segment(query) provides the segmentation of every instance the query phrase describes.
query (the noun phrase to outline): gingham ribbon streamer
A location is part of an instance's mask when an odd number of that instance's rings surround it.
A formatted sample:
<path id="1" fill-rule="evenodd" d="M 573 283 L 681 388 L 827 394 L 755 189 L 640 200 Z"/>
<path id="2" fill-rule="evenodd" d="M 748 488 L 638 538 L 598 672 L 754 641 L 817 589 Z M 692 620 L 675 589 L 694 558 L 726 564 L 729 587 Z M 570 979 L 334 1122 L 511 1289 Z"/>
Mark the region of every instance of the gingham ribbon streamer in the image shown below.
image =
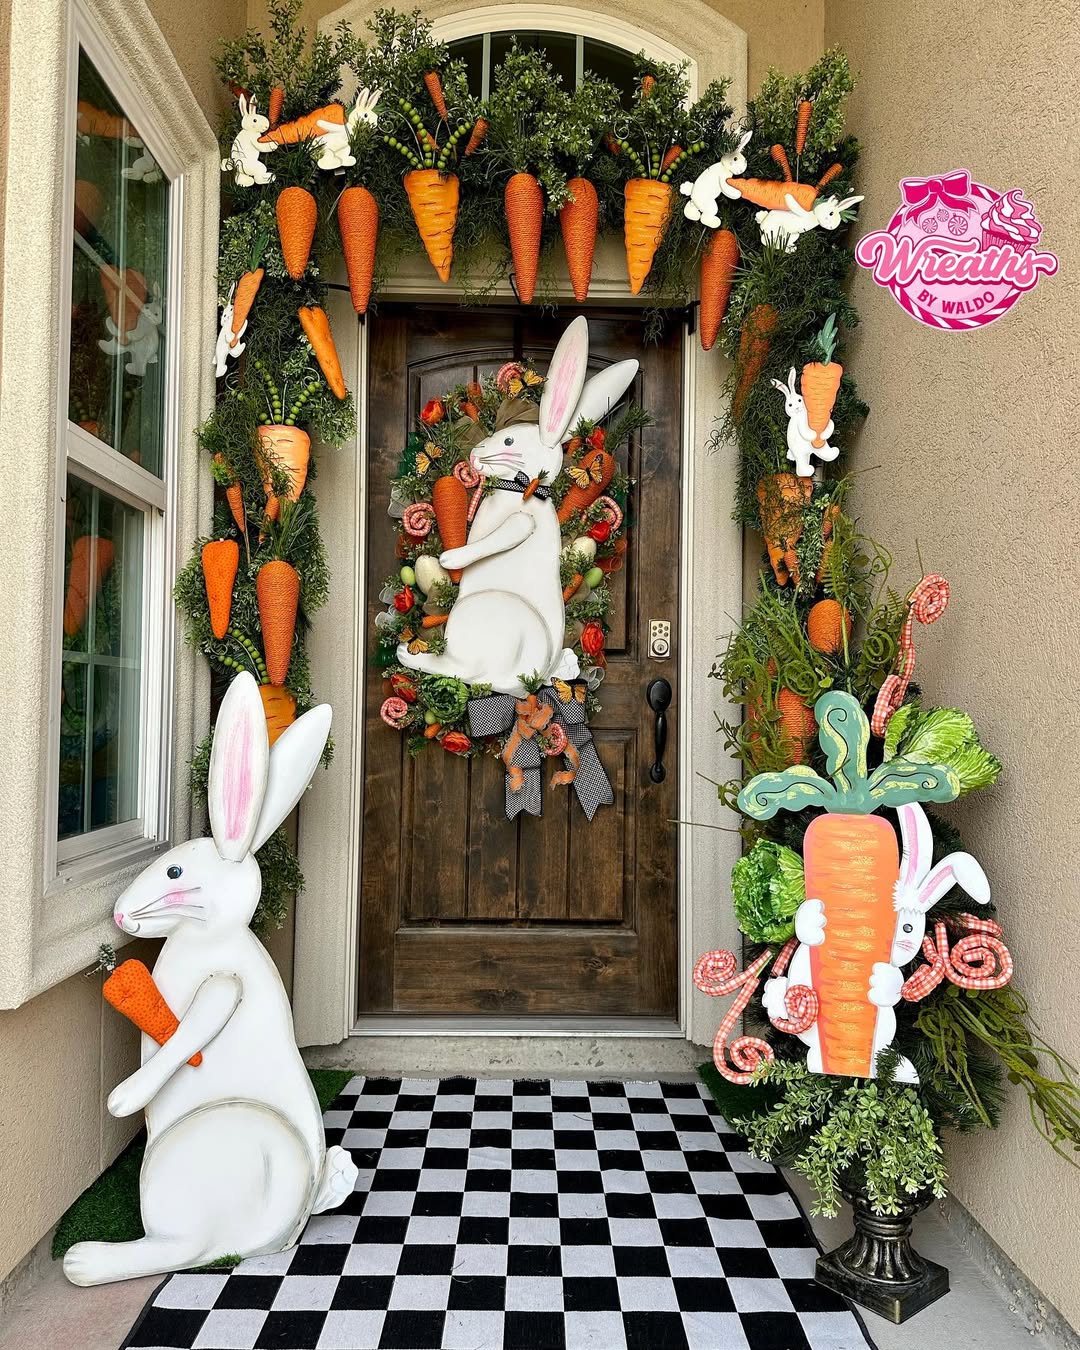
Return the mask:
<path id="1" fill-rule="evenodd" d="M 881 685 L 872 714 L 871 727 L 874 735 L 884 737 L 890 719 L 903 703 L 915 666 L 915 651 L 913 639 L 913 624 L 915 620 L 924 625 L 931 625 L 940 618 L 948 605 L 950 590 L 948 581 L 939 574 L 930 574 L 923 577 L 907 599 L 908 610 L 901 633 L 896 671 L 888 676 Z"/>
<path id="2" fill-rule="evenodd" d="M 907 1002 L 918 1002 L 924 998 L 945 979 L 964 989 L 994 990 L 1009 984 L 1014 972 L 1014 960 L 1001 938 L 1003 930 L 996 922 L 964 913 L 958 916 L 956 922 L 968 932 L 950 950 L 946 922 L 935 923 L 934 938 L 923 937 L 923 952 L 929 964 L 921 966 L 903 985 L 901 995 Z"/>
<path id="3" fill-rule="evenodd" d="M 567 738 L 567 750 L 563 757 L 566 768 L 558 777 L 562 783 L 572 782 L 582 808 L 590 821 L 601 804 L 613 804 L 614 797 L 610 782 L 596 753 L 583 706 L 575 701 L 563 703 L 554 688 L 545 685 L 537 692 L 538 703 L 552 714 L 548 725 L 560 724 Z M 518 740 L 507 767 L 506 790 L 506 816 L 512 820 L 523 811 L 534 816 L 542 815 L 542 754 L 533 737 L 522 735 Z M 502 736 L 518 724 L 518 700 L 507 693 L 470 700 L 468 705 L 470 730 L 473 737 Z M 521 770 L 520 788 L 515 789 L 512 784 L 513 769 Z"/>

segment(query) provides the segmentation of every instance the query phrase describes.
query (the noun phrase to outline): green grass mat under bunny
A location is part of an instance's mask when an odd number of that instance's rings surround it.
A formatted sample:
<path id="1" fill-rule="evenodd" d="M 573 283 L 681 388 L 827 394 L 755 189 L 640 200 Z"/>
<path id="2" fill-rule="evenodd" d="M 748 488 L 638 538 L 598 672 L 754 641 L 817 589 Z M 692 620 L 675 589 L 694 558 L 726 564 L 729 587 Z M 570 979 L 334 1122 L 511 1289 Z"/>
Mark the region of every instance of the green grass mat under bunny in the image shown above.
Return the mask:
<path id="1" fill-rule="evenodd" d="M 73 1203 L 60 1220 L 53 1238 L 52 1259 L 60 1259 L 74 1243 L 88 1240 L 114 1242 L 131 1241 L 143 1236 L 139 1204 L 139 1177 L 146 1137 L 140 1133 L 110 1167 Z M 342 1089 L 356 1075 L 350 1070 L 311 1069 L 309 1073 L 319 1099 L 320 1111 L 325 1111 Z"/>
<path id="2" fill-rule="evenodd" d="M 712 1063 L 704 1063 L 698 1066 L 698 1074 L 707 1087 L 729 1125 L 735 1119 L 745 1118 L 767 1112 L 778 1099 L 777 1093 L 767 1085 L 752 1087 L 734 1084 L 723 1078 Z"/>

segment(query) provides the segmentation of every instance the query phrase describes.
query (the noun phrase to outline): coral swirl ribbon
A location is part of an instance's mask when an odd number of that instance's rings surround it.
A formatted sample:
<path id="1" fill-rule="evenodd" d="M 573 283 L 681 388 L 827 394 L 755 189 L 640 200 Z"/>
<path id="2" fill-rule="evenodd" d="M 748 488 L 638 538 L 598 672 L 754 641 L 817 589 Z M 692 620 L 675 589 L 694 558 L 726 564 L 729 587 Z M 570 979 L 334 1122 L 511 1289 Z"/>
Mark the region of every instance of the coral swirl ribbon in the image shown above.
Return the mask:
<path id="1" fill-rule="evenodd" d="M 915 653 L 912 635 L 914 619 L 924 625 L 930 625 L 940 618 L 948 605 L 950 590 L 948 581 L 940 574 L 929 574 L 922 579 L 912 592 L 908 601 L 908 611 L 901 634 L 897 673 L 890 674 L 882 684 L 875 703 L 871 723 L 873 734 L 884 737 L 889 720 L 902 704 L 915 667 Z"/>
<path id="2" fill-rule="evenodd" d="M 502 756 L 506 769 L 509 789 L 513 792 L 520 792 L 525 783 L 525 774 L 521 766 L 512 761 L 522 740 L 531 740 L 537 733 L 545 730 L 553 715 L 553 711 L 549 706 L 541 704 L 535 694 L 529 694 L 526 699 L 515 702 L 516 721 L 504 746 Z"/>
<path id="3" fill-rule="evenodd" d="M 964 913 L 958 917 L 960 925 L 969 932 L 949 950 L 946 922 L 936 922 L 934 938 L 923 937 L 923 952 L 929 964 L 921 966 L 904 984 L 901 991 L 902 997 L 909 1002 L 917 1002 L 926 997 L 945 979 L 962 988 L 986 990 L 1001 988 L 1009 983 L 1014 972 L 1014 960 L 1001 938 L 1003 930 L 995 922 Z"/>

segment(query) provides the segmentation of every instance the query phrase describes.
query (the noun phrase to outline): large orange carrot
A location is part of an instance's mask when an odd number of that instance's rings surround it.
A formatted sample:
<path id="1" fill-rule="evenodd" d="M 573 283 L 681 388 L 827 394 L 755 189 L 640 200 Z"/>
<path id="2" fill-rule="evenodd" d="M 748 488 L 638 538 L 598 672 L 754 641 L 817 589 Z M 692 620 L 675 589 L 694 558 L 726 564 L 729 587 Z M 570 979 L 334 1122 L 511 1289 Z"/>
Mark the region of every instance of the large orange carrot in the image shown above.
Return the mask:
<path id="1" fill-rule="evenodd" d="M 817 724 L 811 709 L 803 697 L 787 687 L 781 687 L 777 694 L 776 705 L 780 715 L 781 733 L 792 764 L 803 764 L 807 762 L 809 750 L 817 730 Z"/>
<path id="2" fill-rule="evenodd" d="M 458 478 L 451 475 L 443 475 L 435 481 L 432 491 L 432 504 L 434 508 L 439 534 L 446 550 L 463 546 L 467 538 L 468 491 Z M 460 581 L 462 569 L 448 569 L 452 582 Z"/>
<path id="3" fill-rule="evenodd" d="M 828 654 L 836 654 L 850 640 L 852 625 L 851 614 L 835 599 L 830 597 L 819 600 L 810 609 L 807 616 L 807 635 L 812 648 Z"/>
<path id="4" fill-rule="evenodd" d="M 301 279 L 307 267 L 317 219 L 317 204 L 313 195 L 305 188 L 297 186 L 288 186 L 278 195 L 276 206 L 276 215 L 283 257 L 289 275 L 295 280 Z"/>
<path id="5" fill-rule="evenodd" d="M 260 136 L 260 143 L 281 145 L 292 144 L 322 136 L 324 129 L 317 124 L 322 121 L 329 122 L 344 127 L 346 122 L 346 114 L 343 105 L 337 102 L 333 102 L 324 106 L 317 108 L 297 119 L 277 126 Z"/>
<path id="6" fill-rule="evenodd" d="M 480 116 L 475 123 L 464 151 L 464 156 L 468 157 L 477 152 L 486 138 L 489 128 L 489 122 Z"/>
<path id="7" fill-rule="evenodd" d="M 91 603 L 95 600 L 111 569 L 114 559 L 114 546 L 111 541 L 91 535 L 84 535 L 73 542 L 64 609 L 63 624 L 65 634 L 71 638 L 80 631 L 86 621 Z M 95 573 L 93 580 L 93 597 L 91 571 Z"/>
<path id="8" fill-rule="evenodd" d="M 359 314 L 365 313 L 369 303 L 373 279 L 379 224 L 379 207 L 374 195 L 365 187 L 358 185 L 344 189 L 338 203 L 338 221 L 354 310 Z"/>
<path id="9" fill-rule="evenodd" d="M 657 248 L 666 230 L 670 218 L 674 189 L 670 184 L 647 178 L 633 178 L 626 183 L 624 191 L 624 239 L 631 293 L 635 295 L 639 293 L 651 269 Z"/>
<path id="10" fill-rule="evenodd" d="M 281 500 L 294 502 L 298 500 L 305 484 L 310 460 L 310 436 L 300 428 L 281 424 L 268 424 L 259 427 L 260 461 L 264 490 L 267 496 L 267 517 L 277 520 Z M 289 489 L 280 498 L 273 493 L 272 474 L 273 469 L 285 470 L 289 478 Z"/>
<path id="11" fill-rule="evenodd" d="M 232 338 L 229 345 L 234 347 L 239 338 L 240 332 L 249 314 L 256 295 L 264 277 L 265 268 L 258 267 L 244 273 L 237 283 L 233 298 Z"/>
<path id="12" fill-rule="evenodd" d="M 201 550 L 201 560 L 213 634 L 218 641 L 224 638 L 230 621 L 233 590 L 239 564 L 239 546 L 236 540 L 208 541 Z"/>
<path id="13" fill-rule="evenodd" d="M 256 595 L 267 670 L 271 684 L 278 687 L 285 684 L 292 653 L 300 588 L 299 574 L 292 565 L 282 559 L 275 559 L 260 566 L 256 579 Z"/>
<path id="14" fill-rule="evenodd" d="M 527 304 L 532 302 L 536 284 L 543 217 L 543 193 L 537 178 L 529 173 L 520 172 L 512 175 L 506 185 L 504 193 L 504 207 L 508 225 L 516 287 L 521 302 Z"/>
<path id="15" fill-rule="evenodd" d="M 835 315 L 830 315 L 816 340 L 817 350 L 822 359 L 806 363 L 802 369 L 801 392 L 806 408 L 808 424 L 816 434 L 812 442 L 815 449 L 825 445 L 824 432 L 828 425 L 840 386 L 843 369 L 840 364 L 832 360 L 836 342 L 836 326 Z"/>
<path id="16" fill-rule="evenodd" d="M 108 264 L 101 264 L 99 274 L 112 322 L 117 331 L 117 340 L 120 345 L 126 345 L 128 335 L 135 327 L 148 293 L 145 279 L 140 271 L 128 267 L 120 271 Z"/>
<path id="17" fill-rule="evenodd" d="M 791 195 L 803 209 L 809 211 L 813 206 L 818 194 L 818 189 L 809 183 L 796 183 L 789 181 L 769 180 L 753 178 L 730 178 L 727 183 L 739 191 L 744 199 L 767 210 L 786 210 L 786 196 Z"/>
<path id="18" fill-rule="evenodd" d="M 727 307 L 739 257 L 738 241 L 733 231 L 726 229 L 717 229 L 710 238 L 702 254 L 700 269 L 700 340 L 703 351 L 711 350 L 716 340 Z"/>
<path id="19" fill-rule="evenodd" d="M 812 982 L 819 1004 L 817 1024 L 824 1073 L 869 1076 L 875 1071 L 873 1041 L 879 1009 L 868 998 L 874 963 L 888 962 L 897 920 L 893 894 L 899 877 L 899 858 L 895 832 L 889 821 L 873 812 L 914 802 L 953 801 L 961 787 L 955 773 L 941 765 L 910 761 L 899 755 L 867 773 L 870 724 L 858 701 L 848 692 L 830 691 L 817 700 L 814 709 L 820 744 L 833 779 L 831 783 L 804 767 L 756 775 L 739 791 L 739 808 L 755 821 L 770 819 L 779 809 L 795 811 L 824 807 L 826 812 L 808 825 L 803 842 L 806 896 L 822 903 L 826 923 L 822 943 L 810 947 Z"/>
<path id="20" fill-rule="evenodd" d="M 166 1003 L 148 968 L 140 960 L 128 959 L 117 967 L 104 982 L 102 994 L 108 1002 L 160 1045 L 164 1045 L 178 1029 L 179 1020 Z M 198 1051 L 186 1061 L 194 1068 L 202 1063 L 202 1053 Z"/>
<path id="21" fill-rule="evenodd" d="M 453 240 L 459 204 L 460 184 L 456 175 L 442 173 L 436 169 L 411 170 L 404 177 L 403 182 L 420 236 L 432 265 L 443 282 L 448 282 L 453 255 Z"/>
<path id="22" fill-rule="evenodd" d="M 779 315 L 775 307 L 766 302 L 756 306 L 747 317 L 742 328 L 736 366 L 738 377 L 733 402 L 733 417 L 736 423 L 740 422 L 744 413 L 746 400 L 761 372 L 767 359 L 771 341 L 771 336 L 779 321 Z"/>
<path id="23" fill-rule="evenodd" d="M 440 78 L 437 72 L 432 71 L 424 74 L 423 82 L 438 116 L 444 122 L 450 120 Z"/>
<path id="24" fill-rule="evenodd" d="M 571 197 L 560 210 L 559 219 L 569 273 L 576 302 L 581 303 L 586 299 L 589 290 L 597 233 L 599 208 L 598 197 L 594 184 L 582 177 L 574 177 L 566 184 Z"/>
<path id="25" fill-rule="evenodd" d="M 225 495 L 234 521 L 242 534 L 246 533 L 246 515 L 243 500 L 243 493 L 241 484 L 234 478 L 225 488 Z M 219 453 L 214 455 L 214 463 L 228 471 L 223 455 Z"/>
<path id="26" fill-rule="evenodd" d="M 812 495 L 813 484 L 811 479 L 799 477 L 789 472 L 780 472 L 759 480 L 756 489 L 761 525 L 771 565 L 778 585 L 785 586 L 790 579 L 796 586 L 799 582 L 799 567 L 796 547 L 803 531 L 802 510 Z"/>
<path id="27" fill-rule="evenodd" d="M 572 482 L 557 512 L 559 522 L 565 524 L 575 512 L 582 512 L 604 492 L 615 473 L 616 463 L 612 456 L 604 449 L 588 450 L 581 460 L 580 467 L 588 477 L 587 485 Z"/>
<path id="28" fill-rule="evenodd" d="M 267 683 L 259 684 L 259 692 L 263 705 L 267 728 L 269 745 L 272 747 L 281 734 L 296 720 L 296 699 L 287 689 Z"/>
<path id="29" fill-rule="evenodd" d="M 797 115 L 794 146 L 797 157 L 801 155 L 805 146 L 813 108 L 812 102 L 808 100 L 802 100 L 799 105 Z"/>
<path id="30" fill-rule="evenodd" d="M 339 400 L 344 400 L 347 392 L 339 358 L 326 313 L 321 306 L 302 306 L 297 311 L 304 333 L 311 345 L 329 387 Z"/>

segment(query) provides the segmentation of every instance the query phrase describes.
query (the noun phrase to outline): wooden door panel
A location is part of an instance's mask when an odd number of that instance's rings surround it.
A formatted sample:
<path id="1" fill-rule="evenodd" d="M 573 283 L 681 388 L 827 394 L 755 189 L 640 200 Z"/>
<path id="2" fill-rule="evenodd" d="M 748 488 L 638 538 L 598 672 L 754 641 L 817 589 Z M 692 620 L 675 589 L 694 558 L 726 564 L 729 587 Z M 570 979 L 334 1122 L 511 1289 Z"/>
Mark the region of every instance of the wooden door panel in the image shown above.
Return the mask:
<path id="1" fill-rule="evenodd" d="M 636 483 L 629 510 L 627 563 L 609 579 L 613 596 L 600 712 L 591 724 L 598 754 L 612 782 L 615 801 L 588 821 L 572 791 L 550 788 L 546 765 L 543 816 L 505 820 L 504 766 L 491 754 L 466 761 L 431 748 L 414 759 L 377 715 L 383 696 L 379 671 L 368 669 L 359 998 L 360 1013 L 670 1015 L 675 1013 L 677 766 L 670 734 L 665 784 L 651 784 L 652 716 L 643 696 L 648 680 L 662 673 L 677 688 L 675 660 L 659 665 L 646 661 L 648 617 L 669 618 L 674 628 L 678 610 L 681 361 L 678 334 L 654 347 L 643 347 L 641 321 L 634 315 L 590 314 L 591 372 L 632 355 L 642 363 L 631 397 L 649 407 L 657 423 L 620 452 L 620 462 Z M 370 361 L 367 588 L 369 641 L 383 583 L 398 567 L 386 514 L 390 478 L 420 407 L 456 384 L 491 373 L 512 356 L 528 355 L 542 371 L 571 313 L 549 320 L 498 309 L 471 311 L 385 307 L 373 321 Z"/>

